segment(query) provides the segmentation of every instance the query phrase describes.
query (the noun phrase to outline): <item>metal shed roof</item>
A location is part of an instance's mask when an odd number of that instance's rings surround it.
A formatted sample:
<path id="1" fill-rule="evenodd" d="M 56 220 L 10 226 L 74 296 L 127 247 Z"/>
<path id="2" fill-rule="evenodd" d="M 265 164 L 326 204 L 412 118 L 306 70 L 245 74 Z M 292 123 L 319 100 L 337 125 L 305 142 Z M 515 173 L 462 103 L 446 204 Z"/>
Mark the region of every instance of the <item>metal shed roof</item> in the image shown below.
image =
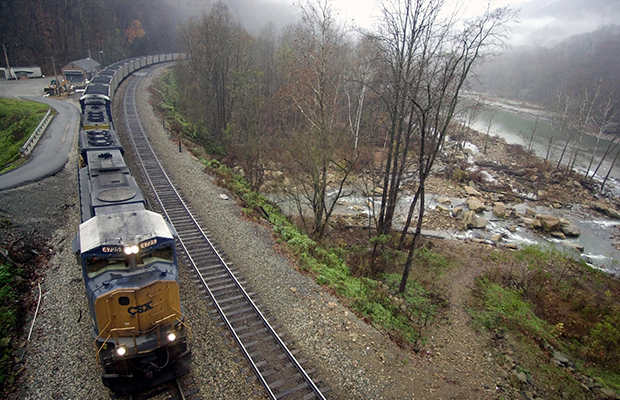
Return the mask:
<path id="1" fill-rule="evenodd" d="M 100 64 L 93 59 L 90 59 L 86 58 L 84 59 L 83 59 L 72 61 L 66 65 L 62 70 L 66 72 L 66 68 L 70 67 L 72 64 L 76 66 L 84 71 L 88 73 L 91 72 L 91 65 L 94 73 L 100 65 Z M 72 67 L 71 67 L 70 70 L 74 68 Z"/>

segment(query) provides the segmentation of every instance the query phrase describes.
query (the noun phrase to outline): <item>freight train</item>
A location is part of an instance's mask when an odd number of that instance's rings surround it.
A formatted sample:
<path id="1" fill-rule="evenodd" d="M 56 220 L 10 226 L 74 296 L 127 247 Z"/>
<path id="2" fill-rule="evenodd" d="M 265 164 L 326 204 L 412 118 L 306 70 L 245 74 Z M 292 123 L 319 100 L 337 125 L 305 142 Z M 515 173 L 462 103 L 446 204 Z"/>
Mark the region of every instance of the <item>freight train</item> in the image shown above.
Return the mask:
<path id="1" fill-rule="evenodd" d="M 169 54 L 125 60 L 109 66 L 101 71 L 89 84 L 80 100 L 82 122 L 79 137 L 80 163 L 78 174 L 81 220 L 78 233 L 73 241 L 73 250 L 82 269 L 92 326 L 92 333 L 104 383 L 113 393 L 124 394 L 143 390 L 188 373 L 191 357 L 190 331 L 180 301 L 177 257 L 174 228 L 160 215 L 148 209 L 148 204 L 123 157 L 124 151 L 114 128 L 111 106 L 114 94 L 123 79 L 138 69 L 156 63 L 184 58 L 182 54 Z"/>

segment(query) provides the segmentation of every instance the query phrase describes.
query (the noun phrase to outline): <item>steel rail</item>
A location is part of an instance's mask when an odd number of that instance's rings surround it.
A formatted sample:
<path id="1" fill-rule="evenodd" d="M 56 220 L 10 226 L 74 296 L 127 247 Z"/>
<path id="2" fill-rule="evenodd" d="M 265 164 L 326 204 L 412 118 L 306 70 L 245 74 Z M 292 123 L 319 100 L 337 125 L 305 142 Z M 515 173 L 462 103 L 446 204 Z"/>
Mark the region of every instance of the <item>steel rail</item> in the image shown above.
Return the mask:
<path id="1" fill-rule="evenodd" d="M 175 381 L 175 383 L 180 395 L 180 400 L 186 400 L 186 396 L 185 396 L 183 388 L 179 379 L 177 378 Z"/>

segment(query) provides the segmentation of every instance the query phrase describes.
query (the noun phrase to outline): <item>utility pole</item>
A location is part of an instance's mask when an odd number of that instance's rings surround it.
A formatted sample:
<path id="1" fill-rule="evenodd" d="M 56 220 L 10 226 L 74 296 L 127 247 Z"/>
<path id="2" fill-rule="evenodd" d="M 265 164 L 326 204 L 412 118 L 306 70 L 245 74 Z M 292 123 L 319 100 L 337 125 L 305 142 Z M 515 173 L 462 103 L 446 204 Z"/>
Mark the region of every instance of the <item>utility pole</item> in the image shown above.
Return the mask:
<path id="1" fill-rule="evenodd" d="M 89 49 L 88 52 L 88 57 L 90 69 L 89 74 L 89 80 L 92 80 L 93 74 L 93 68 L 92 64 L 91 53 Z"/>
<path id="2" fill-rule="evenodd" d="M 56 83 L 56 89 L 57 93 L 55 94 L 60 94 L 60 83 L 57 76 L 55 64 L 54 59 L 54 57 L 51 57 L 51 62 L 52 60 L 53 67 Z"/>
<path id="3" fill-rule="evenodd" d="M 13 75 L 11 71 L 7 54 L 6 48 L 4 43 L 3 42 L 3 47 L 5 59 L 7 67 L 7 68 L 9 75 L 8 74 L 9 78 L 7 79 L 11 79 L 12 75 Z"/>

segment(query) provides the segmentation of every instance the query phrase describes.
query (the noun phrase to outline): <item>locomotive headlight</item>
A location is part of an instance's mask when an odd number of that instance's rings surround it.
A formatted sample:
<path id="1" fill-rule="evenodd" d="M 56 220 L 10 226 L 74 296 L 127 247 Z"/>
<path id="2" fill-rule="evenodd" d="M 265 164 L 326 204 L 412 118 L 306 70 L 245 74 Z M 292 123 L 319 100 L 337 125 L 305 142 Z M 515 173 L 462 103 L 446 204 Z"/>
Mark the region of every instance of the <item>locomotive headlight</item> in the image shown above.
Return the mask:
<path id="1" fill-rule="evenodd" d="M 176 338 L 176 334 L 174 332 L 170 332 L 169 334 L 168 332 L 167 339 L 170 341 L 168 342 L 173 342 Z"/>
<path id="2" fill-rule="evenodd" d="M 137 254 L 139 251 L 139 249 L 137 245 L 132 245 L 134 246 L 128 246 L 124 248 L 124 252 L 126 255 Z"/>
<path id="3" fill-rule="evenodd" d="M 126 354 L 127 350 L 125 346 L 121 346 L 117 348 L 116 347 L 116 351 L 117 355 L 122 357 L 123 356 Z"/>

